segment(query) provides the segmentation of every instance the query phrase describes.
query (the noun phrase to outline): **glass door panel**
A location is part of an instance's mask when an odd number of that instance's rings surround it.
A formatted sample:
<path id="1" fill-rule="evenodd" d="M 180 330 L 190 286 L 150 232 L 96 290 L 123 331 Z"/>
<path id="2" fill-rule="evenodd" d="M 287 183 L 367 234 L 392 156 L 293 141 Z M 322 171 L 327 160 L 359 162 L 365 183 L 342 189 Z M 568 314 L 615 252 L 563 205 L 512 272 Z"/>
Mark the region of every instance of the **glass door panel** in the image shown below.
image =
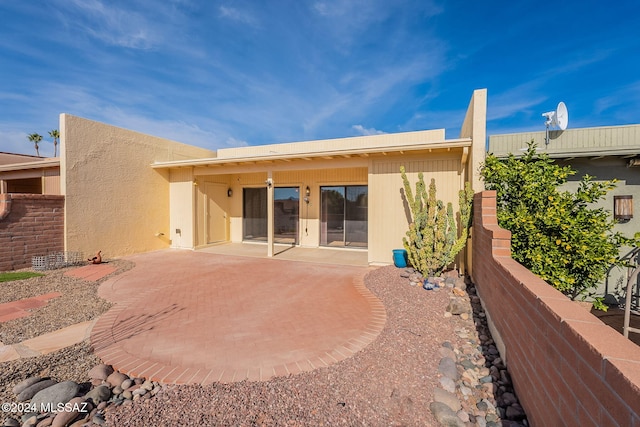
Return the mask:
<path id="1" fill-rule="evenodd" d="M 321 187 L 321 223 L 320 244 L 324 246 L 344 246 L 344 239 L 345 187 L 341 186 L 337 187 Z"/>
<path id="2" fill-rule="evenodd" d="M 356 247 L 366 248 L 368 244 L 368 186 L 332 186 L 330 187 L 321 187 L 321 223 L 320 242 L 321 246 Z"/>
<path id="3" fill-rule="evenodd" d="M 346 186 L 346 193 L 345 220 L 345 246 L 367 247 L 368 241 L 368 186 Z"/>
<path id="4" fill-rule="evenodd" d="M 243 188 L 243 240 L 254 241 L 267 241 L 267 188 Z"/>
<path id="5" fill-rule="evenodd" d="M 298 244 L 299 210 L 299 187 L 276 187 L 274 190 L 274 242 L 294 245 Z"/>

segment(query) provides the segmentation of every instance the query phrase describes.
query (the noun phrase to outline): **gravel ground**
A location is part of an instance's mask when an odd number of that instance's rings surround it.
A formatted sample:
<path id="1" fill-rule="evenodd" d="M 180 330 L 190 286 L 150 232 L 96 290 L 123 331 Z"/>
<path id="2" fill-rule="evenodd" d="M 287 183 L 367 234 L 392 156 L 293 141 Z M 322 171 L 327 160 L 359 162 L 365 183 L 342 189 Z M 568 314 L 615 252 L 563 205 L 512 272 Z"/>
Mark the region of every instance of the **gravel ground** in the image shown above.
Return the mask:
<path id="1" fill-rule="evenodd" d="M 87 372 L 101 361 L 91 352 L 89 342 L 86 341 L 46 355 L 0 363 L 0 403 L 13 403 L 17 401 L 12 391 L 13 386 L 25 379 L 33 376 L 50 377 L 58 382 L 70 380 L 81 384 L 88 381 Z M 0 420 L 4 419 L 4 415 L 10 414 L 0 414 Z"/>
<path id="2" fill-rule="evenodd" d="M 377 339 L 363 350 L 352 357 L 334 365 L 293 376 L 275 378 L 267 382 L 247 382 L 201 386 L 172 386 L 153 399 L 134 402 L 130 405 L 117 407 L 107 413 L 108 424 L 114 426 L 173 426 L 178 425 L 267 426 L 438 426 L 429 409 L 433 391 L 438 384 L 437 366 L 440 359 L 438 351 L 443 341 L 456 341 L 455 329 L 461 321 L 458 317 L 443 318 L 449 298 L 449 290 L 429 291 L 408 285 L 408 280 L 400 277 L 400 270 L 393 267 L 383 267 L 370 272 L 364 283 L 383 303 L 387 312 L 387 324 Z"/>
<path id="3" fill-rule="evenodd" d="M 201 386 L 169 386 L 154 398 L 120 406 L 109 406 L 106 417 L 109 426 L 215 426 L 438 426 L 429 409 L 438 380 L 437 368 L 440 358 L 438 351 L 444 341 L 448 341 L 458 348 L 464 344 L 455 333 L 457 327 L 474 325 L 455 316 L 445 319 L 444 315 L 449 299 L 449 290 L 428 291 L 408 285 L 408 279 L 399 277 L 401 270 L 390 266 L 371 271 L 365 278 L 365 284 L 383 303 L 387 312 L 387 323 L 377 339 L 367 347 L 352 357 L 331 366 L 293 376 L 275 378 L 266 382 L 247 382 Z M 10 402 L 14 400 L 11 388 L 19 381 L 33 375 L 50 376 L 58 381 L 71 380 L 81 383 L 87 380 L 87 371 L 99 362 L 86 342 L 48 355 L 0 364 L 0 402 Z M 78 295 L 65 304 L 77 307 L 70 312 L 82 311 L 84 306 L 73 301 L 100 298 L 88 298 L 83 292 L 87 282 L 65 284 L 68 295 Z M 46 332 L 51 322 L 37 322 L 44 330 L 32 330 L 37 335 Z M 39 294 L 61 289 L 40 284 Z M 50 280 L 60 277 L 56 271 L 47 275 Z M 0 324 L 3 332 L 5 324 Z"/>
<path id="4" fill-rule="evenodd" d="M 74 324 L 94 319 L 109 309 L 112 304 L 96 296 L 98 287 L 107 278 L 132 268 L 133 262 L 122 260 L 109 261 L 117 268 L 116 272 L 96 282 L 90 282 L 75 278 L 64 276 L 65 272 L 78 267 L 72 267 L 58 270 L 46 271 L 44 276 L 21 280 L 0 283 L 0 303 L 4 303 L 32 297 L 53 292 L 59 292 L 63 295 L 51 300 L 43 307 L 33 310 L 32 314 L 26 317 L 0 323 L 0 342 L 7 344 L 14 344 Z"/>

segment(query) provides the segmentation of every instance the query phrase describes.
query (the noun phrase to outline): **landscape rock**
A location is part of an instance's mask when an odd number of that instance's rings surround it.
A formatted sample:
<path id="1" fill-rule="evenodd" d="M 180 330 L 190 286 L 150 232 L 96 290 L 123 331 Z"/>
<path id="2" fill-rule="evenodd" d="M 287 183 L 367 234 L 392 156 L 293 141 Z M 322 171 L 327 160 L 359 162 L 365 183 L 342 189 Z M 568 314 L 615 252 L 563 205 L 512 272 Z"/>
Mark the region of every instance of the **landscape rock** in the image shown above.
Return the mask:
<path id="1" fill-rule="evenodd" d="M 132 386 L 135 383 L 130 378 L 126 378 L 119 387 L 123 390 L 125 390 Z"/>
<path id="2" fill-rule="evenodd" d="M 31 427 L 35 426 L 38 421 L 37 416 L 36 414 L 25 414 L 27 415 L 23 416 L 23 420 L 22 427 Z"/>
<path id="3" fill-rule="evenodd" d="M 456 389 L 456 385 L 454 381 L 451 378 L 444 376 L 439 379 L 439 381 L 443 389 L 449 392 L 454 393 Z"/>
<path id="4" fill-rule="evenodd" d="M 18 395 L 27 388 L 32 385 L 42 380 L 42 378 L 35 376 L 36 377 L 31 377 L 24 380 L 17 384 L 13 387 L 12 392 L 16 395 Z"/>
<path id="5" fill-rule="evenodd" d="M 447 377 L 455 381 L 458 380 L 459 376 L 456 366 L 456 364 L 454 360 L 448 357 L 445 357 L 441 359 L 438 367 L 438 371 Z"/>
<path id="6" fill-rule="evenodd" d="M 467 286 L 467 285 L 464 278 L 457 278 L 454 283 L 454 287 L 457 289 L 466 290 Z"/>
<path id="7" fill-rule="evenodd" d="M 98 414 L 94 416 L 93 416 L 91 420 L 94 424 L 101 426 L 107 425 L 106 424 L 106 422 L 103 416 L 102 416 Z"/>
<path id="8" fill-rule="evenodd" d="M 92 368 L 88 373 L 89 378 L 92 379 L 106 380 L 115 370 L 109 365 L 104 364 L 100 364 Z"/>
<path id="9" fill-rule="evenodd" d="M 101 385 L 89 391 L 84 397 L 85 399 L 90 400 L 96 405 L 97 405 L 103 402 L 108 401 L 111 396 L 111 391 L 109 387 L 105 385 Z"/>
<path id="10" fill-rule="evenodd" d="M 455 315 L 459 315 L 463 313 L 469 314 L 470 308 L 464 299 L 457 297 L 452 297 L 447 308 L 447 312 L 448 311 Z"/>
<path id="11" fill-rule="evenodd" d="M 36 393 L 31 400 L 31 404 L 36 406 L 37 410 L 42 411 L 40 408 L 54 408 L 61 404 L 67 403 L 73 398 L 75 397 L 79 390 L 79 385 L 72 381 L 65 381 L 50 386 Z"/>
<path id="12" fill-rule="evenodd" d="M 115 371 L 107 377 L 107 382 L 113 386 L 113 387 L 120 386 L 128 377 L 124 374 L 121 373 L 117 371 Z"/>
<path id="13" fill-rule="evenodd" d="M 448 427 L 465 427 L 465 423 L 459 419 L 456 413 L 450 407 L 443 403 L 439 402 L 432 402 L 430 405 L 430 409 L 432 413 L 441 426 Z"/>
<path id="14" fill-rule="evenodd" d="M 455 394 L 451 392 L 438 388 L 434 389 L 434 402 L 438 402 L 446 404 L 454 412 L 459 411 L 462 407 L 460 402 Z"/>
<path id="15" fill-rule="evenodd" d="M 481 302 L 472 283 L 465 279 L 458 283 L 459 288 L 453 288 L 448 310 L 445 314 L 451 316 L 455 313 L 462 325 L 455 327 L 454 333 L 464 342 L 457 349 L 448 341 L 443 343 L 438 353 L 442 357 L 439 367 L 439 381 L 441 388 L 435 388 L 431 410 L 440 424 L 446 426 L 464 425 L 468 427 L 528 427 L 526 415 L 515 394 L 509 373 L 491 336 Z M 460 403 L 461 409 L 455 410 Z"/>
<path id="16" fill-rule="evenodd" d="M 47 417 L 43 419 L 37 423 L 36 427 L 48 427 L 52 425 L 54 418 L 54 416 L 47 416 Z"/>
<path id="17" fill-rule="evenodd" d="M 5 420 L 4 427 L 20 427 L 20 422 L 14 418 L 8 418 Z"/>
<path id="18" fill-rule="evenodd" d="M 507 419 L 512 420 L 522 420 L 526 415 L 522 407 L 518 404 L 512 404 L 511 406 L 507 407 L 505 414 Z"/>
<path id="19" fill-rule="evenodd" d="M 84 408 L 83 403 L 85 402 L 83 398 L 79 397 L 75 397 L 68 402 L 64 410 L 57 413 L 51 425 L 53 427 L 63 427 L 70 423 L 83 413 Z"/>
<path id="20" fill-rule="evenodd" d="M 56 384 L 56 381 L 50 379 L 46 379 L 35 383 L 30 386 L 26 388 L 20 393 L 17 396 L 17 401 L 22 402 L 31 399 L 37 393 L 42 390 L 55 384 Z"/>

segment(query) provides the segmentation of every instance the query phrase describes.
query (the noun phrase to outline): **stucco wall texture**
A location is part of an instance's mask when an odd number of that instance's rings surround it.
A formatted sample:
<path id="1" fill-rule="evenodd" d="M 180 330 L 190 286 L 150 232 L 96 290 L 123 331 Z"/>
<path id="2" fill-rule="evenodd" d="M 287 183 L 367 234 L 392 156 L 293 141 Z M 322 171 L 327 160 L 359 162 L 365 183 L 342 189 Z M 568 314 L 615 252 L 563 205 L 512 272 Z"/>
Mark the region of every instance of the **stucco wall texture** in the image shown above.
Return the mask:
<path id="1" fill-rule="evenodd" d="M 80 251 L 90 254 L 101 250 L 106 258 L 161 249 L 169 246 L 169 240 L 163 236 L 169 236 L 169 189 L 167 172 L 154 170 L 149 166 L 155 161 L 181 160 L 202 157 L 216 157 L 212 151 L 128 130 L 62 113 L 60 119 L 61 147 L 61 189 L 65 197 L 65 251 Z"/>
<path id="2" fill-rule="evenodd" d="M 0 271 L 5 271 L 23 268 L 32 267 L 32 257 L 46 255 L 53 252 L 59 252 L 63 250 L 63 235 L 64 197 L 57 195 L 21 194 L 0 194 Z"/>

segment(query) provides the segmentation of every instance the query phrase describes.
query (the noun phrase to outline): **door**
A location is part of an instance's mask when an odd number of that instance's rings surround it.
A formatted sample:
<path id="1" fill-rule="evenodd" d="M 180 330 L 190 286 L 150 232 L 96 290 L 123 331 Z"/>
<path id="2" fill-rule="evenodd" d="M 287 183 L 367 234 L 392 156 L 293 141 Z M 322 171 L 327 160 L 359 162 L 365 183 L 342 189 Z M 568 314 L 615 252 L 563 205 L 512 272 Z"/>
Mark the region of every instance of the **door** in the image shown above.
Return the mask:
<path id="1" fill-rule="evenodd" d="M 321 187 L 321 240 L 320 244 L 324 246 L 344 246 L 344 204 L 345 188 L 342 186 L 334 187 Z"/>
<path id="2" fill-rule="evenodd" d="M 356 247 L 366 248 L 368 244 L 368 186 L 327 186 L 321 188 L 321 221 L 320 244 L 323 246 Z"/>
<path id="3" fill-rule="evenodd" d="M 276 187 L 274 190 L 274 242 L 294 245 L 298 245 L 299 209 L 300 200 L 298 187 Z"/>
<path id="4" fill-rule="evenodd" d="M 243 241 L 267 241 L 267 190 L 264 186 L 260 188 L 243 188 Z"/>
<path id="5" fill-rule="evenodd" d="M 368 186 L 346 186 L 345 209 L 345 246 L 358 247 L 367 247 L 368 243 Z"/>
<path id="6" fill-rule="evenodd" d="M 227 187 L 221 184 L 207 183 L 205 186 L 205 198 L 206 202 L 205 207 L 205 240 L 207 244 L 219 242 L 228 240 L 227 231 L 227 206 L 228 202 Z"/>

